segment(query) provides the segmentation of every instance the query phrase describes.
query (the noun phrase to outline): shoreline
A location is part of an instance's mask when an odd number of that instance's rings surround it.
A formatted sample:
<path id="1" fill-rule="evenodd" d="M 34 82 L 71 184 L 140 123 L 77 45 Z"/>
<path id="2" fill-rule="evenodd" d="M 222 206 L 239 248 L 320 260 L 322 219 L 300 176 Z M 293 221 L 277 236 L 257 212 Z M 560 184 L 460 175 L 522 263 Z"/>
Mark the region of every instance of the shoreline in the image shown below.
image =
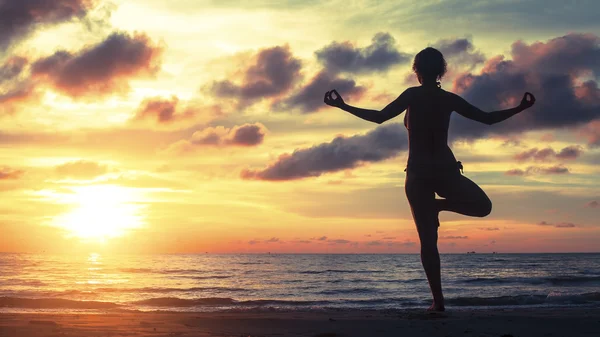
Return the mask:
<path id="1" fill-rule="evenodd" d="M 308 337 L 401 336 L 515 336 L 539 337 L 556 336 L 596 336 L 600 328 L 600 310 L 596 308 L 534 308 L 455 310 L 450 309 L 442 313 L 429 313 L 422 309 L 410 309 L 399 311 L 375 311 L 261 312 L 160 312 L 58 313 L 10 313 L 0 312 L 0 336 L 42 337 L 49 336 L 215 336 L 304 336 Z"/>

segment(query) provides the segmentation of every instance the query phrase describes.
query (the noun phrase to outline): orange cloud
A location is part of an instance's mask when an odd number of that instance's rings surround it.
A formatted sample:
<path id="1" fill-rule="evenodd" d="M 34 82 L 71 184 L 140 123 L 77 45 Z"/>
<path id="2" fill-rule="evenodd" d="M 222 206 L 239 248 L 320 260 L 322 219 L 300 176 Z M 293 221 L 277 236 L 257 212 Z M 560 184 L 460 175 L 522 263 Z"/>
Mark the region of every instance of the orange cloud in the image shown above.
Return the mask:
<path id="1" fill-rule="evenodd" d="M 68 162 L 60 165 L 55 168 L 56 172 L 61 176 L 69 178 L 82 179 L 91 179 L 104 174 L 108 172 L 108 167 L 91 161 L 79 160 L 80 161 Z"/>
<path id="2" fill-rule="evenodd" d="M 144 122 L 152 123 L 152 125 L 167 126 L 181 125 L 185 122 L 196 123 L 205 123 L 218 117 L 224 115 L 223 109 L 219 106 L 215 105 L 204 106 L 193 102 L 183 102 L 176 96 L 174 95 L 169 98 L 159 97 L 153 97 L 145 99 L 140 105 L 134 116 L 129 121 L 137 124 Z"/>
<path id="3" fill-rule="evenodd" d="M 213 127 L 209 127 L 199 131 L 194 132 L 190 139 L 181 140 L 172 144 L 167 150 L 167 152 L 178 153 L 183 153 L 192 151 L 199 147 L 208 146 L 235 146 L 248 147 L 260 145 L 263 141 L 267 131 L 266 127 L 260 123 L 246 124 L 240 126 L 236 126 L 232 128 L 226 128 L 222 126 Z"/>
<path id="4" fill-rule="evenodd" d="M 24 171 L 20 170 L 14 170 L 4 167 L 6 168 L 0 168 L 0 180 L 14 180 L 18 179 L 23 175 Z"/>

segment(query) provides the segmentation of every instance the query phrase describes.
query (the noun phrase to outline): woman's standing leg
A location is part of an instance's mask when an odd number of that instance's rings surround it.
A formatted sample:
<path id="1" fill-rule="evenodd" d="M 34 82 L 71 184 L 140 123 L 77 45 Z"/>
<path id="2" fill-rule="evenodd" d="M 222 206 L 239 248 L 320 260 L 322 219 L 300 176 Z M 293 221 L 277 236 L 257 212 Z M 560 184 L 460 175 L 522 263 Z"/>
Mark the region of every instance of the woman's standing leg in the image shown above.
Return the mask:
<path id="1" fill-rule="evenodd" d="M 421 245 L 421 261 L 427 277 L 433 297 L 433 303 L 429 310 L 444 311 L 444 301 L 441 284 L 441 270 L 439 253 L 437 246 L 439 221 L 435 203 L 435 194 L 430 181 L 424 177 L 420 177 L 408 171 L 406 176 L 405 191 L 408 199 L 419 236 Z"/>

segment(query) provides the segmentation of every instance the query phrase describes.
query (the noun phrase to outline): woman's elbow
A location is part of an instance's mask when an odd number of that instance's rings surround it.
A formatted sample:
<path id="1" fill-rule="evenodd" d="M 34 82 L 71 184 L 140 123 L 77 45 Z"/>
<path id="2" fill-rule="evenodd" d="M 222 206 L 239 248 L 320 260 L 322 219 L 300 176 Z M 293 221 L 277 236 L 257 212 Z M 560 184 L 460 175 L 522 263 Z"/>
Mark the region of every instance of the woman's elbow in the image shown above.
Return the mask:
<path id="1" fill-rule="evenodd" d="M 381 124 L 388 120 L 389 118 L 388 119 L 384 113 L 380 111 L 378 115 L 375 118 L 374 122 L 378 124 Z"/>

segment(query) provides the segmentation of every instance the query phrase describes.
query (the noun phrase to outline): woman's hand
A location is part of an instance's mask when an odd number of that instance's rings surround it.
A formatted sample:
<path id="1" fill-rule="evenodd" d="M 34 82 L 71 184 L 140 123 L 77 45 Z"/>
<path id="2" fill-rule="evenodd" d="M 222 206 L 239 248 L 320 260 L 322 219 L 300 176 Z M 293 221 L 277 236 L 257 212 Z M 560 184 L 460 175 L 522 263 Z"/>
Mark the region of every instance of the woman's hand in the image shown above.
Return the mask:
<path id="1" fill-rule="evenodd" d="M 325 93 L 324 102 L 328 105 L 335 107 L 341 108 L 345 103 L 340 94 L 334 89 Z M 334 94 L 337 96 L 334 98 L 332 98 L 332 94 Z"/>
<path id="2" fill-rule="evenodd" d="M 534 105 L 535 102 L 535 98 L 532 93 L 526 92 L 523 97 L 520 103 L 519 108 L 523 110 L 527 109 Z M 528 101 L 527 96 L 529 96 L 529 100 Z"/>

